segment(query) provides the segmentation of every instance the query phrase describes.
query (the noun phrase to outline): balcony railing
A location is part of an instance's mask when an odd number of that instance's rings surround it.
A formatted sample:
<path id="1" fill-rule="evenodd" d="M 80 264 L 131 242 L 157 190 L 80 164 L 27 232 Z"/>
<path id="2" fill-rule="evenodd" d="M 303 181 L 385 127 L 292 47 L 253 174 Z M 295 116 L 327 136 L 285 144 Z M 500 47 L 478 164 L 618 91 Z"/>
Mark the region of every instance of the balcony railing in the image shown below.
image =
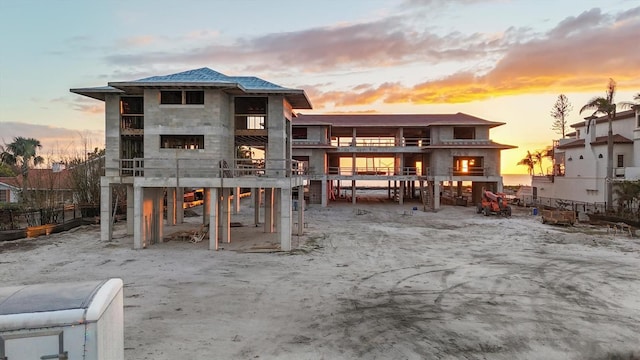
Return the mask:
<path id="1" fill-rule="evenodd" d="M 211 159 L 163 158 L 137 158 L 133 159 L 119 159 L 117 170 L 121 176 L 146 177 L 191 178 L 226 178 L 249 177 L 266 177 L 279 178 L 303 175 L 306 171 L 303 167 L 303 163 L 295 160 L 279 159 L 235 159 L 231 161 Z M 114 170 L 114 168 L 107 168 L 107 170 Z"/>
<path id="2" fill-rule="evenodd" d="M 373 175 L 382 177 L 386 177 L 402 175 L 416 175 L 427 176 L 418 173 L 421 169 L 414 167 L 406 167 L 402 168 L 388 167 L 356 167 L 355 169 L 352 167 L 328 167 L 328 175 L 356 176 L 354 175 Z"/>
<path id="3" fill-rule="evenodd" d="M 400 139 L 388 138 L 384 138 L 370 138 L 360 139 L 362 138 L 348 139 L 342 138 L 338 140 L 333 140 L 331 144 L 338 147 L 422 147 L 430 145 L 430 138 L 404 138 Z"/>
<path id="4" fill-rule="evenodd" d="M 480 167 L 465 167 L 467 168 L 459 167 L 451 167 L 450 170 L 450 174 L 453 176 L 484 176 L 487 169 L 488 168 Z"/>

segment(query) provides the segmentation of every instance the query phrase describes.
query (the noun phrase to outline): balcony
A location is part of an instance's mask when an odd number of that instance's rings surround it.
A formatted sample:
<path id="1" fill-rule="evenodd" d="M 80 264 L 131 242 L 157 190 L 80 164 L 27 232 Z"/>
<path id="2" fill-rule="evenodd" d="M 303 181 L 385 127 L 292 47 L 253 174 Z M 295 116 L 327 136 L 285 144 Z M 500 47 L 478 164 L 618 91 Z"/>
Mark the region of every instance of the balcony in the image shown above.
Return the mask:
<path id="1" fill-rule="evenodd" d="M 383 180 L 386 178 L 391 178 L 400 176 L 403 177 L 421 177 L 426 175 L 420 173 L 422 170 L 416 167 L 406 167 L 402 168 L 388 167 L 328 167 L 328 175 L 332 175 L 362 179 Z"/>
<path id="2" fill-rule="evenodd" d="M 215 159 L 159 158 L 137 158 L 135 159 L 118 159 L 118 172 L 121 176 L 132 177 L 189 178 L 229 178 L 252 177 L 285 178 L 306 174 L 302 163 L 294 160 L 276 159 L 272 160 L 252 159 L 235 159 L 230 162 Z"/>
<path id="3" fill-rule="evenodd" d="M 121 115 L 121 135 L 130 136 L 140 136 L 144 135 L 144 115 Z"/>

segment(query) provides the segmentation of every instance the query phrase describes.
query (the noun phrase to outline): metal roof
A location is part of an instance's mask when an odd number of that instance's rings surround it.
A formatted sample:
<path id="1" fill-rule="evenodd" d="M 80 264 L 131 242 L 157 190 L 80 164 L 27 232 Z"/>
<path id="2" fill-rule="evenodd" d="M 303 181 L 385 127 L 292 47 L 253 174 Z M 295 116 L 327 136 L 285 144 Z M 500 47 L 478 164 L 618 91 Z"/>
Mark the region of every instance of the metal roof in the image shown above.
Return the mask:
<path id="1" fill-rule="evenodd" d="M 312 109 L 311 103 L 302 89 L 293 89 L 284 87 L 253 76 L 229 76 L 205 67 L 173 74 L 154 76 L 131 81 L 111 82 L 105 87 L 71 89 L 72 92 L 104 101 L 107 93 L 142 93 L 142 88 L 219 88 L 234 94 L 276 94 L 283 95 L 294 109 Z"/>
<path id="2" fill-rule="evenodd" d="M 421 127 L 428 126 L 450 126 L 454 125 L 469 126 L 483 126 L 496 127 L 506 123 L 490 121 L 459 112 L 454 114 L 337 114 L 307 115 L 298 113 L 292 120 L 292 125 L 329 125 L 333 127 L 396 127 L 401 126 L 406 127 L 417 126 Z"/>

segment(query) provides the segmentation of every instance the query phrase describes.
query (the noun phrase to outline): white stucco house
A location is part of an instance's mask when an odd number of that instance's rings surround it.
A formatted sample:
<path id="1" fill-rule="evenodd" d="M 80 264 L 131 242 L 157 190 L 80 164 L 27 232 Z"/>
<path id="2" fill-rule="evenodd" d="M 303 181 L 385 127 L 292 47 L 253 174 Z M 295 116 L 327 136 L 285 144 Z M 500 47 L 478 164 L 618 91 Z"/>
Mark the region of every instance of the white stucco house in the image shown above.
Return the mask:
<path id="1" fill-rule="evenodd" d="M 614 150 L 613 157 L 614 179 L 607 179 L 607 143 L 608 121 L 606 116 L 602 116 L 590 121 L 586 120 L 570 125 L 574 131 L 570 133 L 568 138 L 554 141 L 554 166 L 545 176 L 533 176 L 532 184 L 538 197 L 558 199 L 588 203 L 605 203 L 607 198 L 607 181 L 640 180 L 640 107 L 636 106 L 631 110 L 618 112 L 612 123 L 614 138 Z"/>

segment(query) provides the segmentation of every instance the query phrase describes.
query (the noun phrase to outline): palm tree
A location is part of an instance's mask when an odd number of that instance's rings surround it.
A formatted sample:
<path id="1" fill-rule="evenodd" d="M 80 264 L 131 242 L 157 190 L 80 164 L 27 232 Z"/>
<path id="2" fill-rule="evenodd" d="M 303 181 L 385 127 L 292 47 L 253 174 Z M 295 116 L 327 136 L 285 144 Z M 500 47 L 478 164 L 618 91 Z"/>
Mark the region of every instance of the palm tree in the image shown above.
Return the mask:
<path id="1" fill-rule="evenodd" d="M 616 195 L 619 206 L 624 209 L 628 211 L 633 211 L 632 206 L 634 201 L 640 197 L 640 181 L 625 181 L 621 182 L 617 182 L 614 191 Z"/>
<path id="2" fill-rule="evenodd" d="M 607 193 L 607 210 L 612 208 L 613 197 L 612 184 L 611 179 L 613 179 L 613 138 L 612 121 L 615 120 L 617 107 L 614 98 L 616 87 L 616 83 L 613 79 L 609 79 L 609 83 L 607 89 L 605 97 L 595 97 L 588 101 L 580 110 L 580 114 L 587 110 L 592 110 L 594 111 L 589 122 L 594 121 L 596 114 L 606 115 L 608 120 L 607 147 L 607 171 L 606 175 Z M 629 103 L 620 103 L 621 108 L 629 107 Z M 587 130 L 588 132 L 589 127 L 588 125 Z"/>
<path id="3" fill-rule="evenodd" d="M 27 188 L 27 178 L 29 169 L 31 165 L 36 166 L 43 163 L 44 160 L 41 156 L 37 155 L 37 150 L 41 148 L 42 146 L 39 140 L 33 138 L 15 137 L 13 142 L 6 145 L 0 155 L 0 161 L 8 165 L 18 167 L 22 176 L 22 195 L 24 200 Z"/>
<path id="4" fill-rule="evenodd" d="M 533 175 L 535 168 L 536 160 L 534 155 L 529 151 L 527 151 L 527 155 L 516 164 L 519 165 L 527 166 L 529 175 Z"/>

